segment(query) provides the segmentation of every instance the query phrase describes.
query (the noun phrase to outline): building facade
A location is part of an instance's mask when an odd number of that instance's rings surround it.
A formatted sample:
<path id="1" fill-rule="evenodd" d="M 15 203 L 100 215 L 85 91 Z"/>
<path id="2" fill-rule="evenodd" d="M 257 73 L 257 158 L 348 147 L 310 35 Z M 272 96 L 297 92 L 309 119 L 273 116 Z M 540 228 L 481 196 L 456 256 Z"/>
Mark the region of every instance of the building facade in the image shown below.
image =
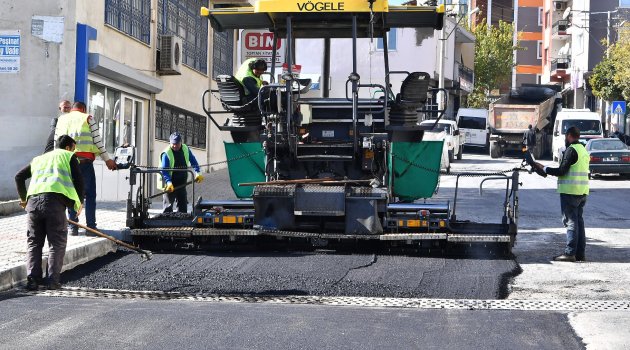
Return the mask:
<path id="1" fill-rule="evenodd" d="M 0 183 L 0 199 L 15 198 L 13 175 L 33 157 L 42 153 L 52 117 L 58 114 L 57 107 L 59 100 L 81 101 L 87 104 L 89 113 L 98 121 L 104 144 L 112 158 L 116 147 L 128 145 L 136 147 L 136 164 L 156 166 L 161 152 L 168 144 L 168 137 L 172 131 L 179 131 L 202 165 L 224 159 L 223 136 L 208 120 L 202 108 L 202 93 L 212 86 L 212 78 L 217 72 L 232 71 L 234 64 L 234 33 L 213 33 L 206 18 L 199 16 L 199 7 L 211 5 L 208 0 L 95 0 L 91 1 L 55 0 L 36 3 L 12 0 L 0 0 L 6 20 L 0 21 L 0 36 L 17 35 L 19 39 L 19 56 L 11 72 L 0 73 L 3 81 L 0 91 L 6 108 L 0 109 L 0 129 L 12 131 L 0 141 L 0 156 L 3 165 Z M 128 190 L 127 170 L 110 172 L 98 158 L 96 164 L 98 200 L 120 200 L 126 198 Z M 235 4 L 247 1 L 227 1 Z M 212 100 L 216 108 L 220 105 Z"/>
<path id="2" fill-rule="evenodd" d="M 594 67 L 601 61 L 605 54 L 605 41 L 615 42 L 615 16 L 619 2 L 615 0 L 545 0 L 543 9 L 544 13 L 543 24 L 543 65 L 542 83 L 560 84 L 563 88 L 564 106 L 568 108 L 588 109 L 599 112 L 605 117 L 605 105 L 591 93 L 588 81 Z"/>
<path id="3" fill-rule="evenodd" d="M 520 49 L 515 51 L 515 59 L 516 65 L 514 69 L 512 86 L 517 87 L 523 84 L 539 84 L 541 81 L 542 70 L 541 63 L 543 52 L 542 30 L 543 10 L 543 0 L 518 0 L 515 9 L 515 21 L 519 45 Z"/>

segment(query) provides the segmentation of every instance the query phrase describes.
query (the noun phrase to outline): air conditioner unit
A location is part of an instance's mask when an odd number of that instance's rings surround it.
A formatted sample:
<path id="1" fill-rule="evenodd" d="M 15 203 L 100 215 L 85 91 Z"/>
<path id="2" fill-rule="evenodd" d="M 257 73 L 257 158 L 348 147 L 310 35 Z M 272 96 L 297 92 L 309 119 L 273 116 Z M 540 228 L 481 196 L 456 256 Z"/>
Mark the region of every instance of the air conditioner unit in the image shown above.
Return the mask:
<path id="1" fill-rule="evenodd" d="M 160 37 L 158 71 L 159 74 L 164 75 L 181 75 L 182 55 L 182 40 L 180 37 L 172 35 L 164 35 Z"/>
<path id="2" fill-rule="evenodd" d="M 566 5 L 567 5 L 566 1 L 554 1 L 553 3 L 556 11 L 563 11 L 566 9 Z"/>

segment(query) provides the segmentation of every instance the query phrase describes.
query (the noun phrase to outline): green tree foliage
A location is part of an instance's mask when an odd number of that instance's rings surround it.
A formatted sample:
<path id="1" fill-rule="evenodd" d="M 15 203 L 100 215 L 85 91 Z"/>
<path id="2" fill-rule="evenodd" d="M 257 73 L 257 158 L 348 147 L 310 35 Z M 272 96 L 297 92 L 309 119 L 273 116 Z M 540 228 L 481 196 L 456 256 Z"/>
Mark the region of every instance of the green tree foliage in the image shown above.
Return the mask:
<path id="1" fill-rule="evenodd" d="M 468 103 L 469 107 L 478 108 L 488 108 L 487 96 L 492 90 L 497 89 L 510 81 L 513 65 L 513 52 L 515 48 L 513 42 L 514 24 L 500 21 L 498 27 L 490 27 L 489 31 L 485 23 L 476 26 L 473 31 L 476 38 L 475 47 L 475 86 L 473 91 L 468 98 Z"/>
<path id="2" fill-rule="evenodd" d="M 593 69 L 593 73 L 589 81 L 594 95 L 607 101 L 620 100 L 630 100 L 630 65 L 627 63 L 630 62 L 630 36 L 625 29 L 619 32 L 620 34 L 619 40 L 614 44 L 608 46 L 608 55 Z"/>

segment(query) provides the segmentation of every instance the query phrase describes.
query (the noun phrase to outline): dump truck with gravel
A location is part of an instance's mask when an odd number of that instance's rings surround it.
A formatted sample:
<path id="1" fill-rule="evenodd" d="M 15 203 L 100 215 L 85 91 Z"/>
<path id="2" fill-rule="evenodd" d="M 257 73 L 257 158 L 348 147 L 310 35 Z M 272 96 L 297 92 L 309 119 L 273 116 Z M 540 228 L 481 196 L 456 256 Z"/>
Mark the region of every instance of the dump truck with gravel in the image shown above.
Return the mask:
<path id="1" fill-rule="evenodd" d="M 482 181 L 502 181 L 505 185 L 501 223 L 477 223 L 458 219 L 456 213 L 458 189 L 453 200 L 431 200 L 439 183 L 443 141 L 423 141 L 424 132 L 435 125 L 421 125 L 420 121 L 430 119 L 440 120 L 445 111 L 430 109 L 430 97 L 447 96 L 446 90 L 433 88 L 435 82 L 427 72 L 390 71 L 387 46 L 388 32 L 393 28 L 417 28 L 442 29 L 445 6 L 391 6 L 384 0 L 349 0 L 338 2 L 315 0 L 280 1 L 260 0 L 251 7 L 200 9 L 215 31 L 268 30 L 272 37 L 269 84 L 262 86 L 256 99 L 246 98 L 242 84 L 232 75 L 215 76 L 217 89 L 207 91 L 203 98 L 204 108 L 211 122 L 232 139 L 224 144 L 231 184 L 237 199 L 196 198 L 190 216 L 149 215 L 151 193 L 150 178 L 161 170 L 132 166 L 127 223 L 134 241 L 140 244 L 156 241 L 225 247 L 246 243 L 330 248 L 364 246 L 436 250 L 440 251 L 457 244 L 482 244 L 510 251 L 517 234 L 519 170 L 490 174 L 465 173 L 456 175 L 488 177 Z M 325 42 L 321 54 L 323 63 L 321 96 L 314 97 L 308 93 L 312 82 L 294 73 L 294 40 L 315 38 Z M 352 43 L 351 56 L 333 59 L 346 61 L 349 68 L 344 97 L 329 97 L 331 55 L 330 40 L 345 39 Z M 358 40 L 382 40 L 384 61 L 378 83 L 369 83 L 357 73 L 357 57 L 368 53 L 358 51 Z M 285 47 L 283 73 L 277 63 L 279 40 Z M 223 110 L 211 110 L 206 106 L 209 97 L 219 99 Z M 392 84 L 392 75 L 401 75 L 401 83 Z M 188 169 L 170 169 L 174 171 L 192 171 Z M 218 119 L 228 115 L 224 123 Z"/>
<path id="2" fill-rule="evenodd" d="M 506 151 L 520 151 L 523 146 L 523 136 L 530 124 L 536 131 L 536 145 L 533 151 L 534 157 L 539 159 L 546 155 L 551 154 L 552 144 L 552 130 L 554 118 L 561 104 L 557 87 L 546 85 L 526 85 L 512 90 L 498 100 L 490 104 L 489 111 L 489 150 L 491 158 L 501 158 Z"/>

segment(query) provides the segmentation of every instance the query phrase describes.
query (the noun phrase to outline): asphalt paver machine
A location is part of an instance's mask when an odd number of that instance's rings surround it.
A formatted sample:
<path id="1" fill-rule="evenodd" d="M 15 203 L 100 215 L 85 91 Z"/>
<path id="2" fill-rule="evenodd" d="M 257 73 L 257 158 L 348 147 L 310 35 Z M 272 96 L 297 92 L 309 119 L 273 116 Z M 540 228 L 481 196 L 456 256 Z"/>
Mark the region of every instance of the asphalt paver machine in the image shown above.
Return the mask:
<path id="1" fill-rule="evenodd" d="M 215 76 L 217 91 L 207 91 L 203 98 L 204 108 L 211 122 L 231 137 L 234 142 L 224 142 L 231 185 L 239 200 L 196 199 L 191 216 L 173 220 L 148 214 L 149 201 L 148 180 L 157 170 L 132 167 L 127 222 L 135 241 L 142 243 L 151 240 L 191 242 L 198 245 L 232 246 L 245 242 L 303 244 L 316 247 L 335 247 L 365 245 L 441 250 L 457 244 L 478 244 L 498 246 L 509 252 L 517 232 L 519 171 L 490 174 L 456 174 L 458 182 L 461 176 L 486 176 L 486 180 L 500 180 L 506 183 L 501 224 L 458 221 L 455 211 L 458 189 L 452 201 L 425 201 L 433 196 L 439 181 L 443 141 L 423 141 L 424 130 L 419 121 L 439 118 L 445 113 L 430 106 L 429 100 L 448 95 L 432 87 L 430 73 L 409 71 L 389 71 L 388 32 L 393 28 L 442 29 L 445 7 L 391 6 L 384 0 L 355 0 L 335 1 L 305 0 L 285 1 L 260 0 L 252 7 L 201 9 L 201 15 L 208 18 L 213 29 L 218 32 L 246 29 L 268 30 L 273 36 L 273 52 L 270 62 L 270 80 L 253 99 L 245 95 L 243 86 L 234 76 L 224 75 Z M 293 73 L 295 39 L 323 39 L 323 52 L 312 52 L 323 56 L 322 97 L 305 97 L 312 82 L 298 77 Z M 368 53 L 359 51 L 357 41 L 382 39 L 383 51 L 382 84 L 367 83 L 357 72 L 357 58 Z M 330 64 L 349 65 L 345 97 L 329 97 Z M 352 57 L 331 57 L 330 41 L 344 37 L 352 46 Z M 280 39 L 287 43 L 284 55 L 285 71 L 276 65 L 277 44 Z M 206 106 L 209 95 L 215 96 L 224 108 L 213 112 Z M 402 83 L 394 89 L 390 83 L 392 75 L 402 76 Z M 360 97 L 360 90 L 381 91 L 370 98 Z M 227 116 L 224 122 L 219 122 L 219 116 Z"/>

